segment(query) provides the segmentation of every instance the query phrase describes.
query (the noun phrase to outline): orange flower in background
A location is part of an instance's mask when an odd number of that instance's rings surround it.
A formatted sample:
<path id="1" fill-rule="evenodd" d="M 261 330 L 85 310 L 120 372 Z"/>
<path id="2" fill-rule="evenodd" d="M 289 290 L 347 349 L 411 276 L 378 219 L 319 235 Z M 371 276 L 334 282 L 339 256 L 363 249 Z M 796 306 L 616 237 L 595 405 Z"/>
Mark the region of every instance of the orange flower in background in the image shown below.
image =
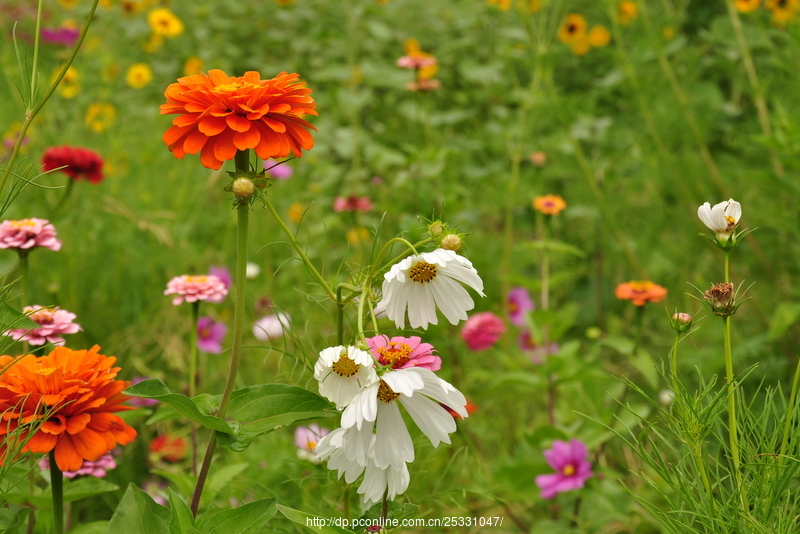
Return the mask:
<path id="1" fill-rule="evenodd" d="M 188 450 L 188 446 L 185 440 L 181 437 L 173 437 L 166 435 L 159 435 L 152 440 L 149 446 L 149 451 L 155 458 L 169 462 L 178 462 L 186 458 Z"/>
<path id="2" fill-rule="evenodd" d="M 533 202 L 533 207 L 538 211 L 546 215 L 557 215 L 566 208 L 567 205 L 563 198 L 557 195 L 545 195 L 536 197 Z"/>
<path id="3" fill-rule="evenodd" d="M 238 150 L 253 149 L 261 159 L 286 157 L 291 153 L 296 157 L 302 157 L 302 151 L 313 147 L 314 140 L 309 130 L 317 130 L 301 116 L 306 115 L 317 115 L 315 103 L 305 83 L 299 81 L 299 75 L 284 72 L 269 80 L 261 80 L 258 72 L 250 71 L 241 77 L 229 77 L 223 71 L 215 69 L 206 74 L 199 74 L 180 78 L 168 87 L 165 93 L 167 100 L 160 108 L 160 114 L 178 114 L 162 138 L 176 158 L 183 159 L 186 154 L 200 153 L 202 166 L 218 170 L 226 160 L 233 159 Z"/>
<path id="4" fill-rule="evenodd" d="M 511 0 L 487 0 L 488 5 L 496 8 L 501 11 L 508 11 L 511 6 Z"/>
<path id="5" fill-rule="evenodd" d="M 562 23 L 558 30 L 558 39 L 562 42 L 570 45 L 586 35 L 588 25 L 586 20 L 582 15 L 573 13 L 568 15 Z"/>
<path id="6" fill-rule="evenodd" d="M 635 1 L 622 1 L 618 6 L 618 17 L 620 24 L 625 25 L 629 24 L 635 20 L 638 16 L 638 7 Z"/>
<path id="7" fill-rule="evenodd" d="M 791 22 L 797 12 L 800 11 L 800 0 L 767 0 L 765 7 L 772 12 L 772 23 L 777 26 L 782 27 Z"/>
<path id="8" fill-rule="evenodd" d="M 404 50 L 406 55 L 398 60 L 397 65 L 404 68 L 411 68 L 417 70 L 417 81 L 432 80 L 439 68 L 438 61 L 434 55 L 421 50 L 419 42 L 413 38 L 409 38 L 404 41 Z"/>
<path id="9" fill-rule="evenodd" d="M 27 355 L 17 359 L 10 356 L 0 356 L 0 370 L 4 371 L 0 378 L 0 437 L 6 442 L 6 434 L 19 432 L 19 442 L 24 443 L 20 452 L 48 453 L 53 450 L 58 468 L 63 471 L 76 471 L 81 468 L 84 460 L 95 461 L 118 445 L 130 443 L 136 436 L 136 431 L 125 423 L 115 412 L 134 409 L 120 404 L 130 397 L 121 393 L 131 383 L 115 379 L 120 368 L 113 366 L 117 359 L 99 354 L 100 347 L 95 345 L 92 349 L 76 351 L 59 346 L 46 356 Z M 7 452 L 5 443 L 0 450 L 0 462 L 4 461 Z M 34 429 L 32 436 L 26 427 Z"/>
<path id="10" fill-rule="evenodd" d="M 667 289 L 648 280 L 641 281 L 632 281 L 620 284 L 616 287 L 615 294 L 618 299 L 625 300 L 631 300 L 635 306 L 643 306 L 648 302 L 652 302 L 656 303 L 665 299 L 668 293 Z"/>
<path id="11" fill-rule="evenodd" d="M 611 34 L 605 26 L 601 25 L 594 25 L 588 33 L 588 40 L 592 47 L 598 48 L 607 46 L 611 39 Z"/>
<path id="12" fill-rule="evenodd" d="M 154 33 L 167 38 L 173 38 L 178 36 L 184 32 L 184 26 L 182 21 L 167 8 L 161 7 L 152 10 L 147 14 L 148 23 Z"/>
<path id="13" fill-rule="evenodd" d="M 762 0 L 735 0 L 734 3 L 736 10 L 743 13 L 750 13 L 758 9 Z"/>
<path id="14" fill-rule="evenodd" d="M 189 76 L 189 75 L 198 74 L 202 71 L 204 64 L 203 60 L 196 56 L 191 56 L 184 61 L 183 71 L 184 75 Z"/>

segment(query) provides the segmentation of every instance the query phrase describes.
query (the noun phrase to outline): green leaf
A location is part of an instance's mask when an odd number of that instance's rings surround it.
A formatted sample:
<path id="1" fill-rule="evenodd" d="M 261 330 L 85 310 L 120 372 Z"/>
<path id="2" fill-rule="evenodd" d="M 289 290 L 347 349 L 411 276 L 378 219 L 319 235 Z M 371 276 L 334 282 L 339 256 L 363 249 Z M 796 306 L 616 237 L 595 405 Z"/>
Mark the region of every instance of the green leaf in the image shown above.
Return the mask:
<path id="1" fill-rule="evenodd" d="M 249 465 L 248 463 L 239 463 L 225 466 L 215 470 L 209 478 L 207 482 L 205 495 L 210 498 L 212 497 L 226 486 L 228 485 L 231 480 L 241 473 L 246 470 Z"/>
<path id="2" fill-rule="evenodd" d="M 65 479 L 63 497 L 65 503 L 99 495 L 105 493 L 118 490 L 119 486 L 98 478 L 92 477 L 85 477 L 73 480 Z M 31 494 L 27 491 L 20 493 L 7 493 L 2 496 L 8 502 L 22 504 L 30 503 L 37 508 L 46 509 L 52 507 L 52 497 L 49 490 L 35 494 Z"/>
<path id="3" fill-rule="evenodd" d="M 109 521 L 96 521 L 94 522 L 86 523 L 76 527 L 70 529 L 69 532 L 71 534 L 108 534 L 110 525 Z"/>
<path id="4" fill-rule="evenodd" d="M 277 505 L 277 509 L 288 519 L 293 522 L 304 527 L 312 532 L 320 534 L 353 534 L 353 532 L 337 526 L 327 525 L 328 519 L 313 515 L 281 505 Z M 318 526 L 308 526 L 311 523 Z"/>
<path id="5" fill-rule="evenodd" d="M 260 532 L 262 526 L 277 513 L 277 498 L 251 502 L 236 508 L 218 513 L 205 523 L 203 531 L 209 534 L 255 534 Z"/>
<path id="6" fill-rule="evenodd" d="M 659 375 L 658 370 L 654 361 L 648 352 L 640 348 L 632 358 L 632 362 L 634 366 L 642 375 L 646 380 L 648 384 L 651 388 L 657 388 L 659 383 Z"/>
<path id="7" fill-rule="evenodd" d="M 204 414 L 198 404 L 206 409 L 209 401 L 203 396 L 196 402 L 186 396 L 170 392 L 162 380 L 156 379 L 150 379 L 137 383 L 123 392 L 129 395 L 146 398 L 155 399 L 173 408 L 181 414 L 191 420 L 199 423 L 205 427 L 226 434 L 232 434 L 236 431 L 226 421 L 221 418 Z"/>
<path id="8" fill-rule="evenodd" d="M 169 488 L 168 492 L 171 515 L 170 524 L 170 530 L 172 534 L 183 534 L 195 530 L 195 524 L 194 517 L 189 506 L 179 495 Z"/>
<path id="9" fill-rule="evenodd" d="M 149 495 L 132 483 L 128 487 L 123 497 L 113 515 L 109 524 L 108 532 L 113 533 L 138 534 L 171 534 L 168 524 L 170 513 L 166 508 L 155 503 Z"/>
<path id="10" fill-rule="evenodd" d="M 4 304 L 0 305 L 0 324 L 13 328 L 28 329 L 37 328 L 39 325 L 32 320 L 25 314 L 5 302 Z"/>
<path id="11" fill-rule="evenodd" d="M 28 508 L 22 508 L 16 511 L 5 508 L 0 508 L 0 531 L 7 533 L 15 532 L 17 527 L 23 524 L 29 510 Z"/>

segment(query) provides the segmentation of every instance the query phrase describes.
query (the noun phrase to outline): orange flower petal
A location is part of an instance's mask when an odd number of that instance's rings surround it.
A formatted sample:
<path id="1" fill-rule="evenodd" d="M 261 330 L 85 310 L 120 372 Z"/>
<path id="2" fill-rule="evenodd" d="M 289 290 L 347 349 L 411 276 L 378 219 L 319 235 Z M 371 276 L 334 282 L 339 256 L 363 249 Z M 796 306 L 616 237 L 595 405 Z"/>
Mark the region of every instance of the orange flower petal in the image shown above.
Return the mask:
<path id="1" fill-rule="evenodd" d="M 257 128 L 252 128 L 245 132 L 241 133 L 237 131 L 234 136 L 233 142 L 238 150 L 242 150 L 254 148 L 258 145 L 261 136 Z"/>
<path id="2" fill-rule="evenodd" d="M 72 417 L 67 420 L 66 427 L 66 431 L 70 434 L 76 434 L 84 430 L 93 417 L 87 413 L 83 413 Z"/>
<path id="3" fill-rule="evenodd" d="M 182 145 L 185 152 L 189 154 L 196 154 L 205 146 L 209 139 L 206 135 L 199 131 L 194 131 L 186 137 Z"/>
<path id="4" fill-rule="evenodd" d="M 245 132 L 251 129 L 251 123 L 246 118 L 234 113 L 227 114 L 226 121 L 228 127 L 237 132 Z"/>

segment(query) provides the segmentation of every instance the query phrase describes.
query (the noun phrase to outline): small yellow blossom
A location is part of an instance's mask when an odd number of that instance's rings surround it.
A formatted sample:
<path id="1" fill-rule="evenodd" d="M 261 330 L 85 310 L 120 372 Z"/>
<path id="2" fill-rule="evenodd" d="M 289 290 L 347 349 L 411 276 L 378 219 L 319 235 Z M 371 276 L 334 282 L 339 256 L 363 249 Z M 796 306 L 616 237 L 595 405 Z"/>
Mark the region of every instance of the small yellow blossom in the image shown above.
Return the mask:
<path id="1" fill-rule="evenodd" d="M 104 131 L 115 121 L 116 115 L 116 109 L 113 104 L 107 103 L 97 102 L 89 105 L 84 119 L 85 125 L 94 132 L 100 133 Z"/>
<path id="2" fill-rule="evenodd" d="M 618 10 L 618 16 L 620 24 L 627 25 L 634 21 L 638 16 L 638 7 L 635 1 L 624 1 L 619 3 Z"/>
<path id="3" fill-rule="evenodd" d="M 183 33 L 184 27 L 182 21 L 167 8 L 162 7 L 151 10 L 148 14 L 148 22 L 153 32 L 167 38 L 173 38 Z"/>
<path id="4" fill-rule="evenodd" d="M 501 11 L 508 11 L 511 6 L 511 0 L 487 0 L 489 6 L 495 7 Z"/>
<path id="5" fill-rule="evenodd" d="M 761 0 L 735 0 L 734 4 L 738 12 L 749 13 L 756 11 L 760 6 Z"/>
<path id="6" fill-rule="evenodd" d="M 588 40 L 591 46 L 599 48 L 600 47 L 604 47 L 608 45 L 611 39 L 611 35 L 609 31 L 605 26 L 601 25 L 596 25 L 591 28 L 588 34 Z"/>
<path id="7" fill-rule="evenodd" d="M 577 55 L 584 55 L 590 51 L 591 45 L 588 34 L 583 33 L 575 37 L 575 38 L 570 45 L 572 52 Z"/>
<path id="8" fill-rule="evenodd" d="M 358 226 L 359 227 L 354 227 L 347 231 L 346 236 L 348 243 L 355 245 L 365 242 L 369 239 L 370 233 L 368 229 L 364 227 Z"/>
<path id="9" fill-rule="evenodd" d="M 79 74 L 77 70 L 74 66 L 70 66 L 61 81 L 57 89 L 58 94 L 63 98 L 68 99 L 74 98 L 80 92 L 81 88 L 79 80 Z M 60 73 L 60 69 L 53 72 L 52 81 L 54 82 Z"/>
<path id="10" fill-rule="evenodd" d="M 74 10 L 78 4 L 78 0 L 58 0 L 58 4 L 64 9 L 67 10 Z"/>
<path id="11" fill-rule="evenodd" d="M 557 215 L 566 208 L 567 204 L 561 196 L 550 194 L 536 197 L 533 202 L 533 207 L 538 211 L 546 215 Z"/>
<path id="12" fill-rule="evenodd" d="M 788 23 L 792 22 L 796 13 L 800 10 L 800 0 L 767 0 L 766 4 L 766 8 L 772 12 L 772 22 L 775 26 L 783 27 Z"/>
<path id="13" fill-rule="evenodd" d="M 106 10 L 110 10 L 113 6 L 113 1 L 111 0 L 99 0 L 99 6 Z"/>
<path id="14" fill-rule="evenodd" d="M 298 202 L 293 202 L 290 206 L 288 212 L 288 216 L 291 221 L 295 223 L 299 223 L 302 219 L 303 215 L 305 211 L 305 207 L 302 203 Z"/>
<path id="15" fill-rule="evenodd" d="M 668 26 L 664 28 L 662 33 L 665 40 L 671 40 L 674 38 L 675 32 L 674 28 L 672 26 Z"/>
<path id="16" fill-rule="evenodd" d="M 581 36 L 585 36 L 588 25 L 586 19 L 580 14 L 573 13 L 568 15 L 562 23 L 558 30 L 558 38 L 562 43 L 570 44 L 581 38 Z"/>
<path id="17" fill-rule="evenodd" d="M 540 11 L 542 6 L 541 0 L 529 0 L 525 1 L 523 0 L 521 4 L 522 11 L 527 11 L 527 13 L 532 14 L 536 13 Z"/>
<path id="18" fill-rule="evenodd" d="M 120 8 L 122 12 L 126 15 L 134 16 L 137 15 L 145 10 L 147 6 L 143 1 L 139 0 L 122 0 L 120 3 Z"/>
<path id="19" fill-rule="evenodd" d="M 204 64 L 203 60 L 196 56 L 192 56 L 187 58 L 184 64 L 183 69 L 183 73 L 187 76 L 191 75 L 198 74 L 202 71 Z"/>
<path id="20" fill-rule="evenodd" d="M 128 68 L 126 75 L 126 82 L 131 88 L 139 89 L 144 87 L 149 84 L 153 77 L 152 71 L 149 65 L 145 63 L 137 63 Z"/>

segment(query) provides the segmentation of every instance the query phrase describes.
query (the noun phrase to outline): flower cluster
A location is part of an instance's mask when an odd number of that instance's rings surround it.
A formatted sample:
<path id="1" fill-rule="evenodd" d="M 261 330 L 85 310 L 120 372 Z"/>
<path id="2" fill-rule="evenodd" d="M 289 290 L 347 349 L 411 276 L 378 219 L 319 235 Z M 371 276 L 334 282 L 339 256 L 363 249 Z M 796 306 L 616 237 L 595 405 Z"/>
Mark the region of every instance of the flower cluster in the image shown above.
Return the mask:
<path id="1" fill-rule="evenodd" d="M 50 224 L 48 220 L 36 218 L 13 220 L 6 220 L 0 223 L 0 249 L 15 249 L 23 251 L 38 247 L 47 248 L 54 251 L 60 250 L 62 244 L 60 240 L 56 238 L 57 233 L 54 226 Z"/>
<path id="2" fill-rule="evenodd" d="M 468 417 L 466 398 L 450 384 L 437 376 L 432 370 L 441 368 L 441 358 L 432 354 L 433 347 L 416 337 L 409 338 L 379 336 L 366 340 L 371 352 L 353 346 L 336 346 L 323 349 L 314 369 L 321 393 L 343 411 L 341 426 L 320 439 L 315 448 L 317 460 L 328 459 L 328 468 L 337 470 L 347 483 L 352 483 L 363 474 L 363 480 L 358 489 L 365 503 L 378 502 L 386 495 L 390 500 L 407 489 L 410 479 L 407 464 L 415 459 L 412 440 L 399 408 L 401 404 L 435 448 L 442 442 L 450 444 L 449 434 L 456 430 L 456 423 L 448 408 L 462 418 Z"/>
<path id="3" fill-rule="evenodd" d="M 63 344 L 65 340 L 61 335 L 77 333 L 82 330 L 81 326 L 74 322 L 76 315 L 56 306 L 52 307 L 35 305 L 23 307 L 23 311 L 25 315 L 39 326 L 33 329 L 21 328 L 7 330 L 1 334 L 11 337 L 16 341 L 25 341 L 34 346 L 40 346 L 46 343 Z"/>
<path id="4" fill-rule="evenodd" d="M 558 38 L 561 42 L 570 46 L 572 52 L 577 55 L 584 55 L 589 52 L 592 47 L 601 48 L 609 44 L 611 39 L 611 35 L 609 31 L 605 26 L 598 24 L 589 29 L 588 24 L 584 16 L 576 13 L 568 14 L 560 26 L 557 33 Z"/>
<path id="5" fill-rule="evenodd" d="M 86 148 L 67 146 L 50 147 L 44 152 L 42 160 L 44 171 L 52 171 L 57 169 L 75 180 L 85 179 L 94 184 L 100 183 L 103 179 L 103 158 L 97 153 Z"/>

